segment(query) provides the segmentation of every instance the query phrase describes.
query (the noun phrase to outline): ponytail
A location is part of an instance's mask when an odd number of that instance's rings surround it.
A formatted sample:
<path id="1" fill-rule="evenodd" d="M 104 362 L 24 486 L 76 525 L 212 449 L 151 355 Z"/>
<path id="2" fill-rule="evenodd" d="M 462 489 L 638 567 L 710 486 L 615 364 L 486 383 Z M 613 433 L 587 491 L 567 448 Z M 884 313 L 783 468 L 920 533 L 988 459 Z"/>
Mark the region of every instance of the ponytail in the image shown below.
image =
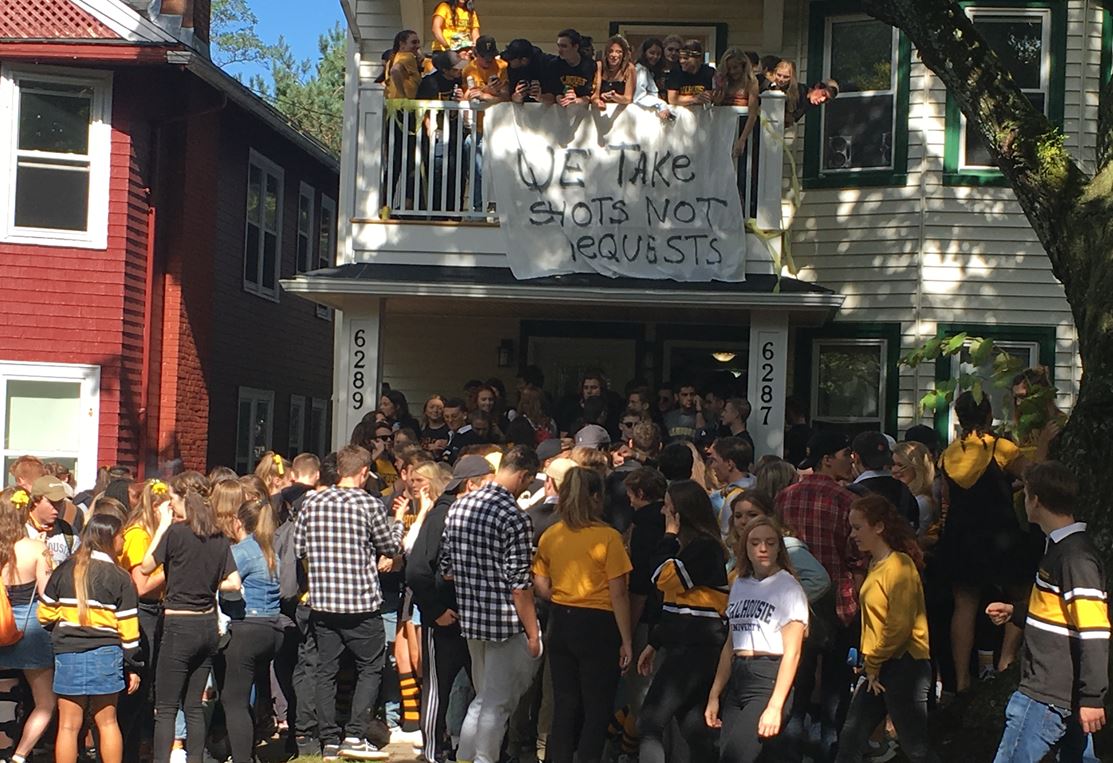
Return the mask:
<path id="1" fill-rule="evenodd" d="M 273 507 L 269 500 L 265 499 L 248 500 L 241 504 L 237 512 L 237 516 L 245 531 L 253 536 L 260 547 L 272 577 L 277 575 L 277 559 L 274 544 L 274 538 L 276 530 L 276 524 Z"/>
<path id="2" fill-rule="evenodd" d="M 80 545 L 74 554 L 74 563 L 73 576 L 79 623 L 85 627 L 91 624 L 88 612 L 89 589 L 88 572 L 93 551 L 99 551 L 114 557 L 116 536 L 121 532 L 123 522 L 113 513 L 94 513 L 90 517 L 82 533 Z"/>

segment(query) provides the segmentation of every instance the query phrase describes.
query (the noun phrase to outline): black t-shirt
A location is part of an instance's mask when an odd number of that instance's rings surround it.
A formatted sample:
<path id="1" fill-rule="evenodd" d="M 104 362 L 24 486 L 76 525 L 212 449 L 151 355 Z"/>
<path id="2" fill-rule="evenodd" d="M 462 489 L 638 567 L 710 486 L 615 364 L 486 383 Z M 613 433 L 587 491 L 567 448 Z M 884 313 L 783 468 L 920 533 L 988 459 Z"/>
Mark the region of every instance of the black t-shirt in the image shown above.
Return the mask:
<path id="1" fill-rule="evenodd" d="M 525 81 L 528 85 L 535 80 L 542 82 L 544 73 L 544 66 L 548 57 L 540 49 L 535 46 L 528 64 L 517 68 L 509 67 L 507 71 L 510 93 L 514 92 L 519 82 Z"/>
<path id="2" fill-rule="evenodd" d="M 170 526 L 153 553 L 154 560 L 164 566 L 166 574 L 166 592 L 163 602 L 165 609 L 201 612 L 213 608 L 215 603 L 214 595 L 222 581 L 237 569 L 228 539 L 221 534 L 201 539 L 193 533 L 188 524 L 181 523 Z"/>
<path id="3" fill-rule="evenodd" d="M 576 66 L 572 66 L 558 56 L 550 59 L 546 67 L 546 75 L 543 82 L 543 91 L 558 97 L 563 95 L 569 87 L 574 91 L 577 97 L 591 96 L 594 86 L 595 62 L 583 57 Z"/>
<path id="4" fill-rule="evenodd" d="M 694 75 L 687 73 L 679 66 L 670 72 L 667 79 L 667 90 L 671 91 L 675 90 L 681 96 L 697 96 L 705 91 L 714 89 L 714 70 L 709 66 L 703 63 Z"/>
<path id="5" fill-rule="evenodd" d="M 417 98 L 421 100 L 454 100 L 454 91 L 456 87 L 462 87 L 462 80 L 458 78 L 452 79 L 444 75 L 444 73 L 438 70 L 424 76 L 419 85 L 417 92 Z"/>

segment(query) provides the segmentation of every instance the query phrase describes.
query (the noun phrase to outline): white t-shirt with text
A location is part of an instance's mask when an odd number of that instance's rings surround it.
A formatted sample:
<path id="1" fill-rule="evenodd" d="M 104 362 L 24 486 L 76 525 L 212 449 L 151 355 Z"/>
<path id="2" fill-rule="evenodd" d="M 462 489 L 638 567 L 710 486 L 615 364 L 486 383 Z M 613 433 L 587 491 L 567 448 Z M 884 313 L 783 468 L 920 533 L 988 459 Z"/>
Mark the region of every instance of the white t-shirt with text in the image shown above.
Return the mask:
<path id="1" fill-rule="evenodd" d="M 789 622 L 798 621 L 807 625 L 809 617 L 808 600 L 801 585 L 790 572 L 783 570 L 761 580 L 750 576 L 737 579 L 732 586 L 726 613 L 730 626 L 733 649 L 737 651 L 751 651 L 759 654 L 780 655 L 784 653 L 782 630 Z"/>

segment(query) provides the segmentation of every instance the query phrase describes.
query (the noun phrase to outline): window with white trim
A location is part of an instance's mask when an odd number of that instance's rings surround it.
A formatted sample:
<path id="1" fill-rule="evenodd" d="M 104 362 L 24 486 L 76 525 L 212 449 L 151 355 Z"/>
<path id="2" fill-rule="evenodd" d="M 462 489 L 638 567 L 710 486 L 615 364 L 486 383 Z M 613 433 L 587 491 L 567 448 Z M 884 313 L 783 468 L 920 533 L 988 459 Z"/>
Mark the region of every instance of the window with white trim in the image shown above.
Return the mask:
<path id="1" fill-rule="evenodd" d="M 825 27 L 823 74 L 818 79 L 835 79 L 840 87 L 838 98 L 825 104 L 819 111 L 822 119 L 821 173 L 848 173 L 865 170 L 895 170 L 893 149 L 897 115 L 899 32 L 887 24 L 863 15 L 828 16 Z"/>
<path id="2" fill-rule="evenodd" d="M 302 273 L 313 269 L 314 262 L 314 221 L 315 191 L 312 186 L 302 182 L 299 189 L 297 244 L 297 272 Z"/>
<path id="3" fill-rule="evenodd" d="M 10 465 L 21 456 L 29 455 L 63 464 L 68 468 L 79 485 L 90 485 L 96 480 L 99 433 L 99 401 L 100 367 L 74 364 L 3 362 L 0 367 L 0 426 L 4 475 L 8 475 Z"/>
<path id="4" fill-rule="evenodd" d="M 288 444 L 287 453 L 291 459 L 304 450 L 305 441 L 306 397 L 301 395 L 291 395 L 290 401 L 289 416 Z"/>
<path id="5" fill-rule="evenodd" d="M 96 248 L 106 248 L 111 144 L 111 72 L 76 73 L 46 66 L 26 69 L 5 65 L 0 73 L 0 114 L 7 117 L 0 126 L 0 171 L 4 171 L 4 182 L 0 183 L 0 238 L 6 242 Z"/>
<path id="6" fill-rule="evenodd" d="M 253 469 L 263 454 L 272 448 L 274 402 L 275 392 L 246 387 L 239 387 L 237 412 L 236 463 L 235 468 L 238 473 L 244 474 Z"/>
<path id="7" fill-rule="evenodd" d="M 281 257 L 281 233 L 284 172 L 279 166 L 252 149 L 249 159 L 246 210 L 246 222 L 244 264 L 244 289 L 251 293 L 278 300 L 278 282 Z"/>
<path id="8" fill-rule="evenodd" d="M 1040 343 L 1037 341 L 993 339 L 994 347 L 1014 358 L 1018 363 L 1020 368 L 1037 368 L 1040 364 Z M 994 357 L 990 359 L 980 369 L 974 366 L 969 351 L 971 343 L 967 342 L 960 354 L 951 357 L 951 379 L 959 379 L 962 374 L 976 374 L 985 379 L 993 378 Z M 1012 403 L 1012 390 L 991 384 L 985 384 L 982 391 L 990 400 L 993 413 L 993 424 L 998 427 L 1010 414 Z M 952 405 L 949 411 L 949 431 L 957 432 L 958 421 Z"/>
<path id="9" fill-rule="evenodd" d="M 328 400 L 320 398 L 312 398 L 311 403 L 308 436 L 306 443 L 306 448 L 322 458 L 329 452 L 328 441 Z"/>
<path id="10" fill-rule="evenodd" d="M 974 25 L 997 55 L 1016 83 L 1037 109 L 1047 115 L 1050 106 L 1051 64 L 1051 9 L 972 7 L 965 9 Z M 982 138 L 975 131 L 968 131 L 965 116 L 961 116 L 959 169 L 996 169 Z"/>
<path id="11" fill-rule="evenodd" d="M 812 401 L 813 421 L 819 429 L 825 424 L 848 431 L 884 430 L 887 340 L 878 338 L 846 339 L 814 339 L 812 362 Z"/>
<path id="12" fill-rule="evenodd" d="M 333 267 L 336 262 L 337 236 L 337 225 L 336 202 L 331 198 L 322 194 L 321 201 L 318 230 L 317 249 L 318 259 L 317 268 L 324 269 Z M 331 319 L 331 309 L 321 305 L 317 305 L 317 316 L 326 319 Z"/>

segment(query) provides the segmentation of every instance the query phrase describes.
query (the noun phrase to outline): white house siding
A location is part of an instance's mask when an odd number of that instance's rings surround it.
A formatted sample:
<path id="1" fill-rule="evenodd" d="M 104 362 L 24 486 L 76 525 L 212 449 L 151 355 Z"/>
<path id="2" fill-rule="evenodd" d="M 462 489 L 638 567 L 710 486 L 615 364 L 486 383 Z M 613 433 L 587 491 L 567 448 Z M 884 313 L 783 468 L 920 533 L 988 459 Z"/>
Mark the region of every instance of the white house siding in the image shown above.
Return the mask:
<path id="1" fill-rule="evenodd" d="M 912 53 L 907 184 L 901 187 L 825 189 L 807 189 L 793 226 L 792 251 L 802 276 L 847 295 L 836 321 L 901 323 L 901 352 L 915 348 L 934 335 L 939 324 L 1050 326 L 1056 328 L 1055 378 L 1063 408 L 1072 405 L 1081 376 L 1076 334 L 1062 288 L 1052 274 L 1048 259 L 1009 188 L 943 185 L 946 88 Z M 1065 80 L 1064 128 L 1068 150 L 1088 169 L 1093 169 L 1096 140 L 1102 13 L 1096 2 L 1069 0 Z M 901 370 L 898 422 L 900 430 L 920 421 L 915 403 L 934 384 L 934 366 Z M 807 22 L 786 28 L 786 50 L 796 52 L 803 82 L 818 79 L 819 73 L 807 73 Z M 796 159 L 803 167 L 804 126 L 793 139 Z"/>

